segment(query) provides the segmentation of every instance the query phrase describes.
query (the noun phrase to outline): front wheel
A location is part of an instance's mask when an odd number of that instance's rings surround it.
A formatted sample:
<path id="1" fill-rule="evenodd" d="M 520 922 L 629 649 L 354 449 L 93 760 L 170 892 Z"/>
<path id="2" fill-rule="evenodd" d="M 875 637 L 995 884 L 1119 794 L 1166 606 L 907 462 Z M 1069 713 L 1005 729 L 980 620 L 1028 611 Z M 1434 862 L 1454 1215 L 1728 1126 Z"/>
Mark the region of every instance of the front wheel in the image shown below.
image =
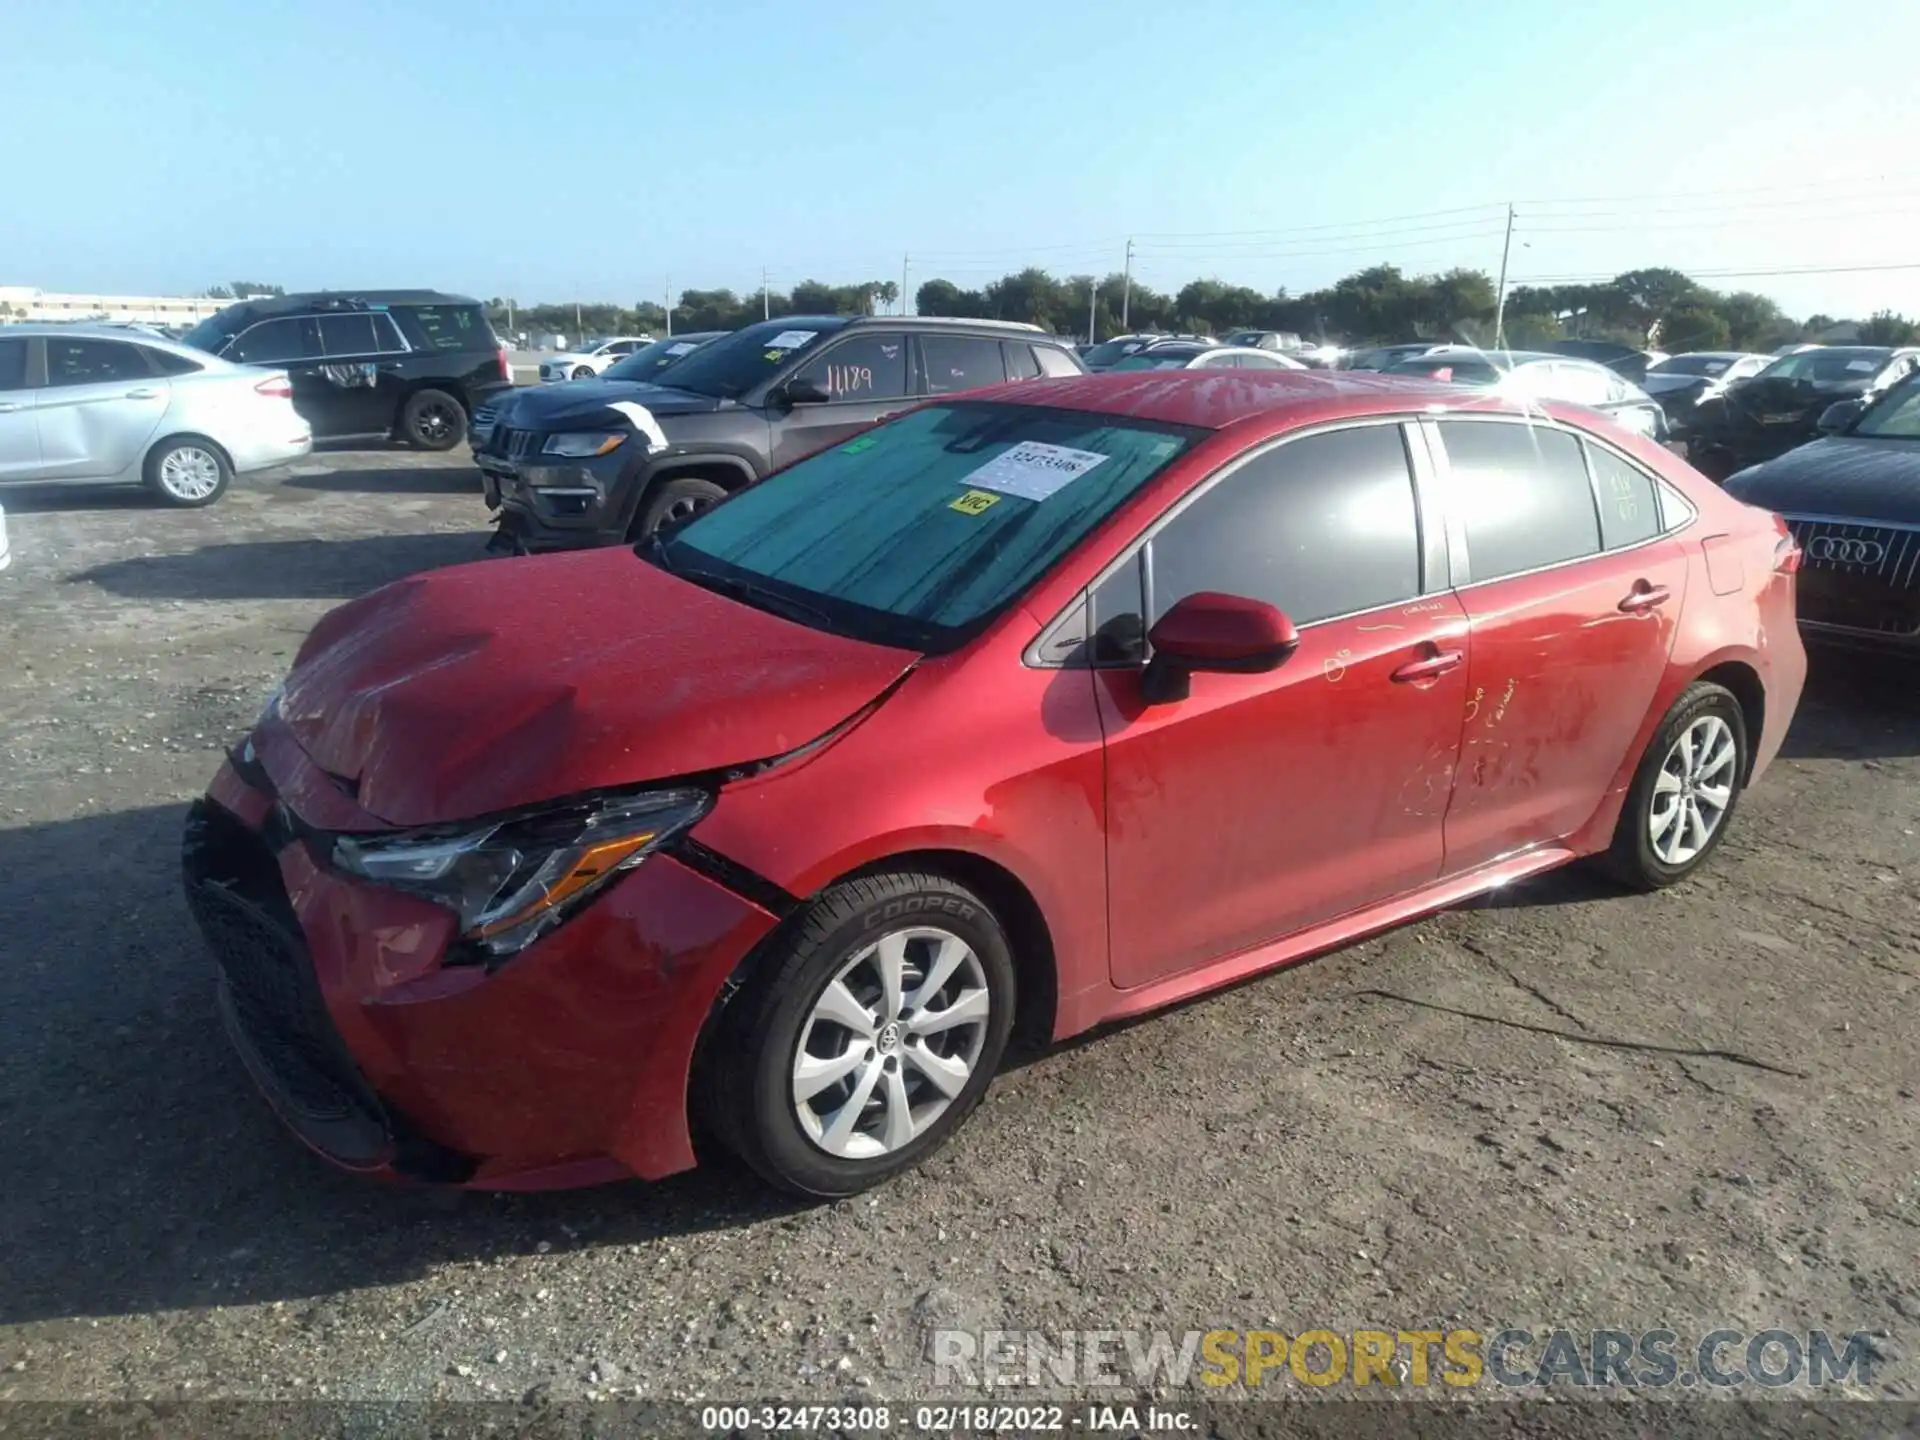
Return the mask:
<path id="1" fill-rule="evenodd" d="M 1629 789 L 1604 866 L 1625 884 L 1648 891 L 1674 884 L 1696 870 L 1719 845 L 1735 813 L 1748 769 L 1749 745 L 1744 713 L 1734 695 L 1720 685 L 1705 681 L 1693 684 L 1680 697 L 1656 731 Z"/>
<path id="2" fill-rule="evenodd" d="M 704 1055 L 710 1122 L 735 1152 L 772 1184 L 808 1198 L 836 1198 L 859 1192 L 920 1162 L 945 1142 L 982 1098 L 1004 1053 L 1016 1003 L 1015 971 L 1005 931 L 984 901 L 948 877 L 903 870 L 837 884 L 818 899 L 756 980 L 743 987 Z"/>
<path id="3" fill-rule="evenodd" d="M 697 477 L 667 480 L 659 485 L 646 503 L 630 537 L 634 541 L 644 540 L 664 525 L 675 524 L 690 518 L 727 497 L 728 491 L 715 482 Z"/>
<path id="4" fill-rule="evenodd" d="M 415 392 L 407 400 L 402 410 L 400 425 L 402 438 L 415 448 L 431 451 L 443 451 L 453 448 L 467 434 L 467 414 L 457 398 L 441 391 L 428 389 Z"/>
<path id="5" fill-rule="evenodd" d="M 224 454 L 210 442 L 193 436 L 167 441 L 150 452 L 144 465 L 144 479 L 149 489 L 167 505 L 183 508 L 196 508 L 212 504 L 228 487 L 232 478 L 232 469 Z"/>
<path id="6" fill-rule="evenodd" d="M 591 367 L 583 365 L 577 367 L 573 370 L 570 379 L 579 380 L 594 378 L 596 373 Z"/>

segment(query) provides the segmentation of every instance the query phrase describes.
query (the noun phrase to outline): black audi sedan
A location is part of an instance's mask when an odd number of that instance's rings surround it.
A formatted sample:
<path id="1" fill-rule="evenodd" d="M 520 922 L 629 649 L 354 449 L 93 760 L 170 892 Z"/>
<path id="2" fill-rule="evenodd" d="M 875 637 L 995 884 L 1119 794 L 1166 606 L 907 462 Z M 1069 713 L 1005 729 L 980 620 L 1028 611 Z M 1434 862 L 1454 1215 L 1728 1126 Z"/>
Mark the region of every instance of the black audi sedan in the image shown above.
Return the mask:
<path id="1" fill-rule="evenodd" d="M 1740 468 L 1769 460 L 1817 437 L 1820 417 L 1836 402 L 1855 399 L 1871 402 L 1920 367 L 1920 349 L 1877 346 L 1823 346 L 1782 356 L 1741 385 L 1730 387 L 1719 396 L 1705 398 L 1696 406 L 1688 442 L 1688 459 L 1705 473 L 1718 479 Z"/>
<path id="2" fill-rule="evenodd" d="M 1856 648 L 1892 649 L 1920 658 L 1920 375 L 1915 373 L 1870 402 L 1838 401 L 1820 419 L 1824 437 L 1730 477 L 1724 488 L 1737 499 L 1781 513 L 1803 548 L 1798 584 L 1799 619 L 1806 638 Z"/>

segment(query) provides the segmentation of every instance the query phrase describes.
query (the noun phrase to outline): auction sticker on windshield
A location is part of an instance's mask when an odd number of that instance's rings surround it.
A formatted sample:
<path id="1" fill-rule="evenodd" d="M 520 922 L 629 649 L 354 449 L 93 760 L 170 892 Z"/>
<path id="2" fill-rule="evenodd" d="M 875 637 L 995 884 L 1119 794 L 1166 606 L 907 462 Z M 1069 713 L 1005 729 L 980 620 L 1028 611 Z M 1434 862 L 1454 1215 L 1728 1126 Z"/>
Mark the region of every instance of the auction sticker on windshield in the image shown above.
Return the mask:
<path id="1" fill-rule="evenodd" d="M 969 516 L 978 515 L 999 501 L 1000 496 L 983 490 L 971 489 L 950 503 L 949 508 Z"/>
<path id="2" fill-rule="evenodd" d="M 1090 471 L 1110 457 L 1102 454 L 1034 441 L 1023 441 L 1011 447 L 963 479 L 970 486 L 1039 502 L 1045 500 L 1071 482 Z"/>
<path id="3" fill-rule="evenodd" d="M 817 336 L 817 332 L 802 330 L 791 330 L 782 332 L 766 343 L 770 350 L 783 350 L 801 348 L 812 342 Z"/>

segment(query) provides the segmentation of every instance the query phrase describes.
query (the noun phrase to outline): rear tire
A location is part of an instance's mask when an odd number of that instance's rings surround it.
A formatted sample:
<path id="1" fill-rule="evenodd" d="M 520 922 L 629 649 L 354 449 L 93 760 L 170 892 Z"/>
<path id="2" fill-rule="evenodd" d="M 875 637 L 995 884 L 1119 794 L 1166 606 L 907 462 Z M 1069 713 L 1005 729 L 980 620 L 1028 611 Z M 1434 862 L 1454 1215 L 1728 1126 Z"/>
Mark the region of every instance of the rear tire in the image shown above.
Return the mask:
<path id="1" fill-rule="evenodd" d="M 716 482 L 697 477 L 666 480 L 656 487 L 643 506 L 641 515 L 629 538 L 636 542 L 646 539 L 664 525 L 685 520 L 725 498 L 729 492 Z"/>
<path id="2" fill-rule="evenodd" d="M 233 472 L 225 454 L 209 440 L 189 436 L 170 439 L 153 448 L 147 456 L 143 469 L 145 485 L 163 503 L 174 508 L 200 508 L 211 504 L 223 494 L 231 483 Z"/>
<path id="3" fill-rule="evenodd" d="M 830 1199 L 855 1194 L 918 1164 L 946 1141 L 984 1096 L 1004 1053 L 1016 1004 L 1015 970 L 1005 931 L 983 900 L 945 876 L 903 870 L 846 881 L 824 892 L 763 961 L 717 1020 L 702 1053 L 702 1117 L 723 1142 L 768 1182 L 805 1198 Z"/>
<path id="4" fill-rule="evenodd" d="M 444 451 L 452 448 L 468 435 L 468 415 L 457 398 L 440 390 L 422 389 L 409 396 L 402 408 L 400 420 L 401 439 L 416 448 L 429 451 Z"/>
<path id="5" fill-rule="evenodd" d="M 1717 849 L 1735 815 L 1748 770 L 1750 751 L 1744 713 L 1735 695 L 1717 683 L 1696 681 L 1681 695 L 1654 734 L 1629 789 L 1610 848 L 1598 861 L 1603 869 L 1631 888 L 1649 891 L 1672 885 L 1692 874 Z"/>

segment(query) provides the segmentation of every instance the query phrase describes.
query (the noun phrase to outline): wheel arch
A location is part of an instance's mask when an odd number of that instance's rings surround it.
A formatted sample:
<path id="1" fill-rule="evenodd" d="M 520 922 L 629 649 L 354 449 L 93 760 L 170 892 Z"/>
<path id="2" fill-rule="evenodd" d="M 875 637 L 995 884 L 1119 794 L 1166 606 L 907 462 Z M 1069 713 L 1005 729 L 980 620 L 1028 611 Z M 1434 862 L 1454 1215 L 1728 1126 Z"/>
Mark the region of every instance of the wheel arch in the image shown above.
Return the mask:
<path id="1" fill-rule="evenodd" d="M 637 539 L 633 532 L 660 488 L 673 480 L 694 478 L 710 480 L 730 494 L 752 483 L 757 477 L 754 467 L 744 458 L 725 453 L 703 452 L 679 457 L 669 457 L 651 469 L 625 517 L 624 532 L 630 540 Z"/>
<path id="2" fill-rule="evenodd" d="M 1699 674 L 1691 683 L 1708 682 L 1718 684 L 1732 693 L 1740 706 L 1747 734 L 1745 765 L 1746 772 L 1741 778 L 1743 785 L 1750 780 L 1759 751 L 1766 718 L 1766 688 L 1757 670 L 1744 660 L 1728 659 L 1716 664 Z"/>

